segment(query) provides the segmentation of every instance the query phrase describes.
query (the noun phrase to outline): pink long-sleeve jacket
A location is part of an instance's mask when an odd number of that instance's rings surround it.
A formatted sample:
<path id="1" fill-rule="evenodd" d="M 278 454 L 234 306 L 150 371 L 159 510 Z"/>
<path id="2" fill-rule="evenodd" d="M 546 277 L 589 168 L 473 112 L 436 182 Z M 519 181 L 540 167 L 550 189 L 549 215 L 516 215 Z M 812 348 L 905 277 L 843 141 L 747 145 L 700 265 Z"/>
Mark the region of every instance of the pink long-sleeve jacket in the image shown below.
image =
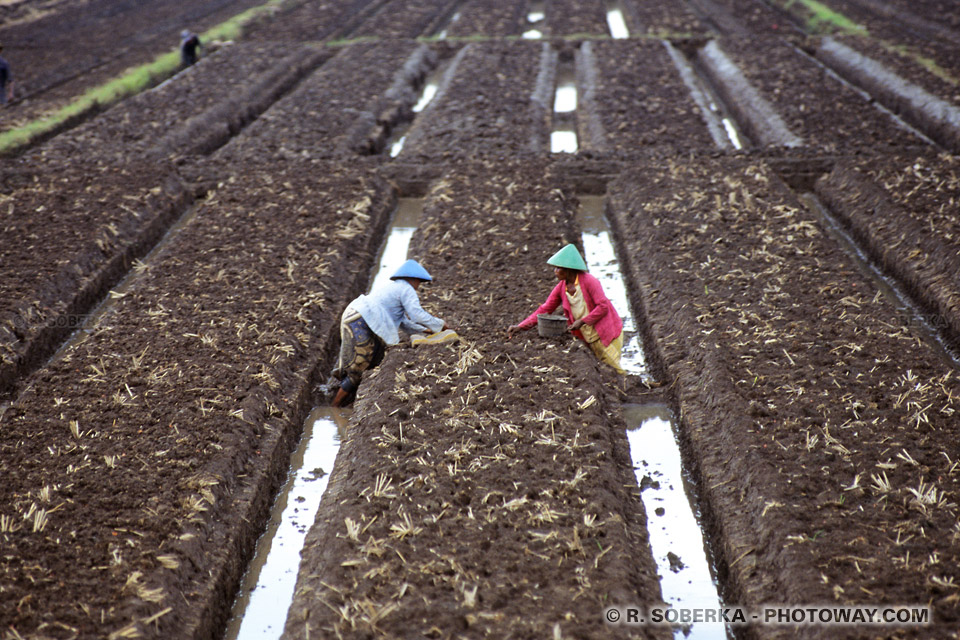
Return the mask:
<path id="1" fill-rule="evenodd" d="M 581 272 L 578 276 L 578 283 L 583 293 L 588 313 L 583 319 L 585 324 L 593 326 L 605 347 L 622 332 L 622 320 L 605 294 L 599 281 L 589 273 Z M 566 294 L 566 283 L 561 280 L 551 292 L 546 300 L 538 309 L 519 324 L 520 328 L 525 329 L 535 325 L 539 314 L 550 314 L 561 304 L 569 324 L 573 324 L 574 320 L 570 304 Z M 578 330 L 572 333 L 582 339 L 582 333 Z"/>

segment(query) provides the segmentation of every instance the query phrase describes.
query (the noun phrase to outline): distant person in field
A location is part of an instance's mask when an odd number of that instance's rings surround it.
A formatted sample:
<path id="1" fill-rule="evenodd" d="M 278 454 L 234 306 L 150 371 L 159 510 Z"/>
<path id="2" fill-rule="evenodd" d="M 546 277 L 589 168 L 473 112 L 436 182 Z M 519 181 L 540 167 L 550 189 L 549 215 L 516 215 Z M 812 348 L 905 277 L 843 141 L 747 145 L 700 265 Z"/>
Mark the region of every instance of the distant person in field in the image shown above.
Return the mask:
<path id="1" fill-rule="evenodd" d="M 538 314 L 551 314 L 561 305 L 568 322 L 568 330 L 587 343 L 597 358 L 623 375 L 624 371 L 620 366 L 621 351 L 623 344 L 622 320 L 605 294 L 599 281 L 587 272 L 587 265 L 577 248 L 572 244 L 568 244 L 550 258 L 546 263 L 554 267 L 554 272 L 559 281 L 546 300 L 535 312 L 519 323 L 508 328 L 508 337 L 512 337 L 515 332 L 528 329 L 538 323 Z"/>
<path id="2" fill-rule="evenodd" d="M 202 47 L 201 41 L 197 35 L 188 30 L 183 30 L 181 33 L 180 52 L 181 56 L 181 67 L 186 68 L 196 63 L 198 59 L 200 50 Z"/>
<path id="3" fill-rule="evenodd" d="M 9 63 L 2 57 L 0 57 L 0 106 L 5 106 L 9 101 L 13 99 L 13 78 Z M 4 48 L 0 44 L 0 54 Z"/>
<path id="4" fill-rule="evenodd" d="M 390 283 L 377 287 L 369 294 L 359 296 L 348 305 L 341 317 L 341 347 L 338 365 L 331 373 L 334 379 L 341 383 L 331 404 L 335 407 L 346 406 L 353 401 L 364 371 L 378 366 L 384 357 L 387 345 L 399 344 L 401 330 L 410 334 L 435 334 L 434 343 L 457 338 L 442 319 L 435 317 L 424 310 L 419 301 L 418 290 L 421 283 L 432 281 L 430 274 L 415 260 L 407 260 L 390 278 Z"/>

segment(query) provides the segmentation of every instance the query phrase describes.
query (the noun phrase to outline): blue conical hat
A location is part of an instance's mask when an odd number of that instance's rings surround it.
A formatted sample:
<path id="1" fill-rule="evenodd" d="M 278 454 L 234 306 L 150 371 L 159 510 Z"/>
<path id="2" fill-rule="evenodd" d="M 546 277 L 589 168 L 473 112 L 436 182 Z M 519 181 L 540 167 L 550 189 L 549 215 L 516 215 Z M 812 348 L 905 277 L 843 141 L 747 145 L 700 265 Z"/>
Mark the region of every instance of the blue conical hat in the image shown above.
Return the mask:
<path id="1" fill-rule="evenodd" d="M 413 278 L 425 281 L 432 281 L 432 276 L 415 260 L 409 259 L 400 266 L 396 272 L 392 275 L 390 279 L 407 278 Z"/>
<path id="2" fill-rule="evenodd" d="M 571 244 L 567 244 L 550 258 L 546 263 L 552 266 L 566 268 L 581 271 L 588 271 L 587 265 L 575 245 Z"/>

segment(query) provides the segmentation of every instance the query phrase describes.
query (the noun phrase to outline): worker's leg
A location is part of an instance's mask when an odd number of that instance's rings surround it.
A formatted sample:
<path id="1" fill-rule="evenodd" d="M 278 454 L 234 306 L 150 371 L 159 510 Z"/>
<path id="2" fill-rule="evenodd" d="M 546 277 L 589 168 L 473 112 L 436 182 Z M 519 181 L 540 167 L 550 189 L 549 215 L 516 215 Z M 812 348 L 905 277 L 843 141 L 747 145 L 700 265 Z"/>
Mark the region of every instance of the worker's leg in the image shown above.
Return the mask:
<path id="1" fill-rule="evenodd" d="M 620 362 L 623 342 L 623 333 L 621 332 L 609 345 L 604 346 L 602 341 L 599 339 L 589 344 L 596 357 L 602 362 L 611 366 L 620 374 L 626 373 L 620 366 Z"/>
<path id="2" fill-rule="evenodd" d="M 371 331 L 361 316 L 348 309 L 341 323 L 341 345 L 340 360 L 332 375 L 342 381 L 332 404 L 337 407 L 344 406 L 352 401 L 361 382 L 363 372 L 378 365 L 382 361 L 385 351 L 385 346 L 382 340 Z"/>

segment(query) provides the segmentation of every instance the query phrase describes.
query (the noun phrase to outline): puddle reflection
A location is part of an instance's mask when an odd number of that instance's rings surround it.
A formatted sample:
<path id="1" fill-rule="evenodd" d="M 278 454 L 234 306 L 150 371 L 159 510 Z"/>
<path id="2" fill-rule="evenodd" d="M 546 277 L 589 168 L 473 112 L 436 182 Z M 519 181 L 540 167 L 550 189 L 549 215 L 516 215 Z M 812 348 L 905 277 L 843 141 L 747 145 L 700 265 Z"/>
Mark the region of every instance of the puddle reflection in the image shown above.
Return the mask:
<path id="1" fill-rule="evenodd" d="M 578 142 L 576 132 L 568 130 L 558 130 L 551 133 L 550 144 L 550 149 L 551 153 L 576 153 L 578 149 Z"/>
<path id="2" fill-rule="evenodd" d="M 612 38 L 617 39 L 624 39 L 629 37 L 629 31 L 626 25 L 622 10 L 619 8 L 611 8 L 606 14 L 608 26 Z"/>
<path id="3" fill-rule="evenodd" d="M 300 444 L 292 457 L 287 481 L 276 498 L 267 529 L 258 542 L 256 554 L 247 572 L 224 637 L 228 640 L 248 640 L 280 637 L 294 592 L 302 548 L 307 532 L 313 523 L 346 428 L 345 410 L 318 406 L 307 418 Z"/>
<path id="4" fill-rule="evenodd" d="M 691 508 L 689 498 L 685 489 L 679 448 L 674 435 L 671 412 L 665 405 L 624 405 L 623 410 L 635 473 L 646 512 L 650 542 L 657 565 L 664 600 L 675 608 L 720 609 L 721 602 L 710 568 L 700 525 Z M 699 622 L 675 631 L 675 636 L 697 640 L 724 640 L 728 637 L 725 624 L 721 622 Z"/>

